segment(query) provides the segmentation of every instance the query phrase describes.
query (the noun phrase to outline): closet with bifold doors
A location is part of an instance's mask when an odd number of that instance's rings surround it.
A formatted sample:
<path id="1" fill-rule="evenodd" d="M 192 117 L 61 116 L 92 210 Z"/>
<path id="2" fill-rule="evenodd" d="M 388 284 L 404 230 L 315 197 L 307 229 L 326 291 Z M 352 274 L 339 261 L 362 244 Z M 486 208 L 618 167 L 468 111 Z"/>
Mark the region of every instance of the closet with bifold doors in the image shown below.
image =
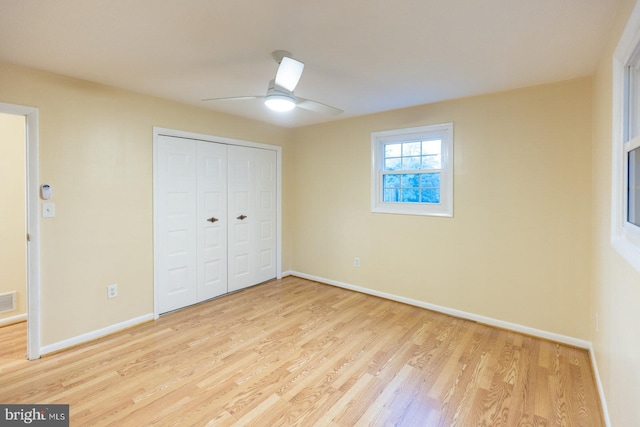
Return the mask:
<path id="1" fill-rule="evenodd" d="M 158 134 L 154 142 L 154 243 L 155 283 L 157 313 L 161 314 L 273 279 L 277 274 L 277 151 L 266 148 L 230 144 Z"/>

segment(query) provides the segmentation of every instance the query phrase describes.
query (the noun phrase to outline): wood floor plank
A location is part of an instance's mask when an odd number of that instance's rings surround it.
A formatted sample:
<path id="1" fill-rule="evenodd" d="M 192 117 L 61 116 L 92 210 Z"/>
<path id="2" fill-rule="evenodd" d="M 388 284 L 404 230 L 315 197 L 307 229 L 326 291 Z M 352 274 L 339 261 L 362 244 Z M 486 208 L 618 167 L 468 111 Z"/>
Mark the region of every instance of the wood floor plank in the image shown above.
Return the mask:
<path id="1" fill-rule="evenodd" d="M 159 319 L 34 361 L 26 361 L 26 328 L 24 323 L 0 328 L 0 403 L 70 403 L 71 425 L 102 426 L 154 425 L 171 426 L 388 426 L 603 426 L 602 416 L 588 352 L 399 303 L 289 276 L 163 316 Z"/>

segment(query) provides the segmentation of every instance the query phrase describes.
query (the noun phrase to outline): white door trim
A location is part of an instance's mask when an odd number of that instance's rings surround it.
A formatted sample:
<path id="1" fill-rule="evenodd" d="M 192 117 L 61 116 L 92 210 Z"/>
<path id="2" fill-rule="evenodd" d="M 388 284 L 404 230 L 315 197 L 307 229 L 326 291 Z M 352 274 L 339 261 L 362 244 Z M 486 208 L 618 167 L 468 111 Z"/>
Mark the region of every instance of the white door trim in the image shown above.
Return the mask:
<path id="1" fill-rule="evenodd" d="M 39 129 L 37 108 L 12 104 L 0 103 L 0 112 L 5 113 L 25 116 L 26 120 L 26 191 L 27 233 L 30 237 L 27 247 L 27 356 L 29 360 L 40 359 L 41 351 L 40 286 L 40 250 L 39 205 L 39 180 L 38 141 Z"/>
<path id="2" fill-rule="evenodd" d="M 157 149 L 158 139 L 160 135 L 189 139 L 232 145 L 265 149 L 276 152 L 277 170 L 276 221 L 277 225 L 276 242 L 276 275 L 277 279 L 282 279 L 282 147 L 273 145 L 204 134 L 183 131 L 158 127 L 153 127 L 153 194 L 156 194 L 157 188 L 158 175 L 159 171 L 157 165 Z M 159 277 L 158 264 L 158 260 L 155 248 L 155 244 L 158 240 L 158 231 L 155 225 L 156 212 L 158 208 L 155 196 L 153 201 L 154 223 L 154 317 L 156 320 L 159 316 L 159 298 L 157 277 Z"/>

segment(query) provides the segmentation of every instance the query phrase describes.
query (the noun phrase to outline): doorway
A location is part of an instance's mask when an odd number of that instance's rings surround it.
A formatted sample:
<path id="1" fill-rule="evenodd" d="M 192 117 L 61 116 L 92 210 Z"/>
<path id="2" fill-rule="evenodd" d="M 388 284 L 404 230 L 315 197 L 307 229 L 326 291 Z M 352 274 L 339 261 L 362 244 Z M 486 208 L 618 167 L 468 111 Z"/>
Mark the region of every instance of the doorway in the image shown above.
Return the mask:
<path id="1" fill-rule="evenodd" d="M 16 217 L 19 224 L 14 245 L 23 247 L 22 255 L 17 256 L 22 259 L 21 264 L 16 271 L 23 270 L 21 274 L 15 272 L 15 277 L 24 282 L 24 287 L 20 284 L 16 284 L 16 294 L 21 293 L 24 304 L 18 305 L 18 312 L 15 318 L 5 322 L 27 320 L 26 357 L 31 360 L 40 358 L 40 270 L 39 247 L 39 224 L 38 209 L 39 205 L 38 164 L 38 112 L 36 108 L 11 104 L 0 103 L 0 113 L 8 122 L 17 123 L 22 128 L 20 134 L 23 141 L 22 146 L 16 147 L 18 152 L 23 152 L 22 160 L 16 160 L 22 165 L 17 165 L 13 173 L 23 175 L 15 179 L 22 182 L 22 194 L 17 196 L 15 203 Z M 5 319 L 13 317 L 9 314 Z M 22 216 L 22 222 L 18 217 Z"/>
<path id="2" fill-rule="evenodd" d="M 2 203 L 0 207 L 0 326 L 4 326 L 22 322 L 27 320 L 26 307 L 27 298 L 26 255 L 27 246 L 26 237 L 26 120 L 24 116 L 4 113 L 0 113 L 0 183 L 0 199 Z"/>

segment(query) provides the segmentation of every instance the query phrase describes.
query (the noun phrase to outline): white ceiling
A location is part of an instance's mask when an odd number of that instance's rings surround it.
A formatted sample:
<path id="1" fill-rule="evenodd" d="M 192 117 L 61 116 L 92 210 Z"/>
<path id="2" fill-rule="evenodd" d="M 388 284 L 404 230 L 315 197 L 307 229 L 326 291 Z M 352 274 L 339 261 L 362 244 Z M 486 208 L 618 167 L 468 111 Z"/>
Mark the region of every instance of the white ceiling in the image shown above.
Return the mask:
<path id="1" fill-rule="evenodd" d="M 605 46 L 618 0 L 277 0 L 0 0 L 0 60 L 6 61 L 290 127 L 304 125 L 450 99 L 591 75 Z M 277 69 L 270 52 L 281 48 L 289 51 L 306 66 L 295 94 L 344 109 L 342 116 L 328 116 L 298 109 L 288 113 L 270 112 L 260 100 L 201 102 L 202 98 L 264 94 Z"/>

